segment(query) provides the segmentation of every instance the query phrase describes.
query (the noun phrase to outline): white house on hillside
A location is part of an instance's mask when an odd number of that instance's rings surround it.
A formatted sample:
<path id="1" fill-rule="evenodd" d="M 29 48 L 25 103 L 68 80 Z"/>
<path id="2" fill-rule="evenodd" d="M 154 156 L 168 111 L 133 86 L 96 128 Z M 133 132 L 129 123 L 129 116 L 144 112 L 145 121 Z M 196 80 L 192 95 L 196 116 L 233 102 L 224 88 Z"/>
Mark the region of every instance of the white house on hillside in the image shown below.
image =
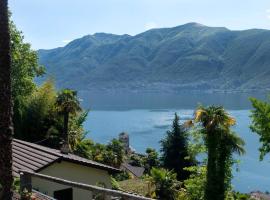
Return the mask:
<path id="1" fill-rule="evenodd" d="M 119 172 L 121 170 L 96 162 L 80 157 L 70 153 L 66 154 L 61 153 L 60 150 L 53 149 L 20 140 L 14 139 L 12 144 L 13 156 L 13 174 L 15 177 L 19 177 L 19 170 L 25 170 L 63 179 L 90 185 L 101 185 L 107 188 L 111 189 L 111 183 L 110 174 Z M 31 181 L 33 189 L 42 193 L 60 200 L 87 200 L 92 198 L 92 193 L 89 191 L 82 190 L 50 182 L 49 181 L 33 177 Z"/>

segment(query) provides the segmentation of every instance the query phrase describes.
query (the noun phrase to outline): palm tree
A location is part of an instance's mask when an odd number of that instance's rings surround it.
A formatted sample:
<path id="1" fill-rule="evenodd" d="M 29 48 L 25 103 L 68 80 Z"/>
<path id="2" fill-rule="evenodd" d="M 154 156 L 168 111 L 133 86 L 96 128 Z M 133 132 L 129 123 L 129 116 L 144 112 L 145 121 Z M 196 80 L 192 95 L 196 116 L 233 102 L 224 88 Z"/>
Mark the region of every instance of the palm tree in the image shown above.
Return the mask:
<path id="1" fill-rule="evenodd" d="M 245 153 L 245 151 L 243 147 L 245 143 L 242 139 L 233 132 L 230 131 L 229 133 L 223 134 L 221 140 L 220 138 L 220 143 L 218 160 L 217 179 L 218 177 L 219 186 L 218 191 L 219 195 L 219 199 L 225 199 L 225 197 L 226 189 L 230 187 L 231 175 L 231 170 L 230 165 L 231 165 L 233 161 L 231 157 L 233 153 L 238 153 L 236 154 L 241 155 Z"/>
<path id="2" fill-rule="evenodd" d="M 150 177 L 147 178 L 150 184 L 151 185 L 155 187 L 155 195 L 152 196 L 159 198 L 157 199 L 160 199 L 173 200 L 177 198 L 179 187 L 180 189 L 180 183 L 181 182 L 177 181 L 177 174 L 172 171 L 166 170 L 168 169 L 158 168 L 152 168 L 150 172 Z"/>
<path id="3" fill-rule="evenodd" d="M 11 200 L 12 196 L 12 184 L 13 180 L 12 175 L 12 147 L 11 145 L 13 132 L 12 125 L 12 114 L 11 91 L 11 67 L 10 44 L 9 22 L 8 17 L 8 0 L 1 0 L 0 3 L 0 131 L 1 129 L 0 136 L 0 199 Z"/>
<path id="4" fill-rule="evenodd" d="M 59 93 L 57 97 L 56 104 L 58 110 L 60 114 L 62 114 L 64 118 L 63 130 L 63 134 L 62 137 L 64 144 L 62 145 L 69 145 L 68 129 L 69 125 L 69 118 L 70 114 L 74 114 L 77 112 L 82 110 L 80 106 L 80 103 L 77 97 L 77 92 L 69 89 L 65 89 L 60 92 Z"/>
<path id="5" fill-rule="evenodd" d="M 226 187 L 226 183 L 225 180 L 226 176 L 226 172 L 228 161 L 234 151 L 242 151 L 243 141 L 235 135 L 231 133 L 230 128 L 231 126 L 235 125 L 236 121 L 225 111 L 223 107 L 219 106 L 210 106 L 206 108 L 202 107 L 198 108 L 195 114 L 195 122 L 201 123 L 203 130 L 205 142 L 208 152 L 206 185 L 205 190 L 205 200 L 224 200 Z"/>

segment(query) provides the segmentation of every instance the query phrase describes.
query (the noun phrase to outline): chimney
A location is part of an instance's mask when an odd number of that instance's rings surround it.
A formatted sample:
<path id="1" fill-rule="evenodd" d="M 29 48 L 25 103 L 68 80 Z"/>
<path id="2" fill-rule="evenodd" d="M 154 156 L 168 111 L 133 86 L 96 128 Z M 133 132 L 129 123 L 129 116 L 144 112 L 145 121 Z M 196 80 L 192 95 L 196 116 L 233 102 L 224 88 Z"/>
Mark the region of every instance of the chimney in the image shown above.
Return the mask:
<path id="1" fill-rule="evenodd" d="M 60 144 L 60 152 L 63 154 L 68 154 L 70 151 L 68 142 L 65 140 L 63 140 Z"/>

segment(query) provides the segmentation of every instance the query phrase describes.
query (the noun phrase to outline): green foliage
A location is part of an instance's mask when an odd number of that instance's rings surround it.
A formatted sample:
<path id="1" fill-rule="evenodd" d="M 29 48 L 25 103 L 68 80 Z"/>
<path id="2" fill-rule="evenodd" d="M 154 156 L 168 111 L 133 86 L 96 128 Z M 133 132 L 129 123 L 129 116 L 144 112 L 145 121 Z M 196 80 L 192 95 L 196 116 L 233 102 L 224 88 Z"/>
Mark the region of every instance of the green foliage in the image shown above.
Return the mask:
<path id="1" fill-rule="evenodd" d="M 42 86 L 38 88 L 30 95 L 29 95 L 25 101 L 24 111 L 22 113 L 21 121 L 23 125 L 20 129 L 20 134 L 15 135 L 20 138 L 28 141 L 35 142 L 43 140 L 49 137 L 59 133 L 59 118 L 57 114 L 54 106 L 56 98 L 56 92 L 52 81 L 46 81 Z"/>
<path id="2" fill-rule="evenodd" d="M 58 93 L 56 101 L 56 107 L 59 113 L 63 114 L 64 115 L 67 113 L 74 114 L 78 113 L 77 112 L 82 110 L 80 106 L 80 104 L 79 100 L 77 96 L 77 91 L 72 90 L 68 89 L 64 89 L 59 92 Z"/>
<path id="3" fill-rule="evenodd" d="M 24 190 L 20 192 L 20 200 L 31 200 L 32 198 L 32 193 L 30 192 L 25 188 Z"/>
<path id="4" fill-rule="evenodd" d="M 150 172 L 149 178 L 148 176 L 147 179 L 154 187 L 155 189 L 155 194 L 152 194 L 152 197 L 155 197 L 159 199 L 174 200 L 178 197 L 179 193 L 180 186 L 180 182 L 178 181 L 177 180 L 177 174 L 172 171 L 169 171 L 165 169 L 161 168 L 152 168 Z"/>
<path id="5" fill-rule="evenodd" d="M 104 162 L 111 165 L 112 166 L 117 167 L 121 167 L 119 166 L 123 163 L 124 157 L 124 147 L 122 143 L 118 140 L 116 139 L 114 139 L 107 145 L 106 150 L 106 154 L 105 152 L 103 156 L 104 158 Z"/>
<path id="6" fill-rule="evenodd" d="M 64 89 L 57 93 L 57 95 L 55 104 L 58 114 L 59 114 L 63 116 L 63 131 L 61 135 L 61 143 L 65 143 L 73 150 L 78 142 L 81 140 L 82 134 L 80 128 L 82 125 L 81 121 L 86 118 L 87 114 L 87 113 L 82 115 L 77 118 L 77 114 L 81 111 L 82 111 L 79 100 L 77 96 L 77 91 L 72 90 L 68 89 Z M 70 123 L 70 118 L 71 118 L 75 119 L 75 123 Z M 71 127 L 73 128 L 71 131 Z"/>
<path id="7" fill-rule="evenodd" d="M 118 182 L 115 178 L 111 177 L 111 181 L 112 189 L 117 190 L 121 189 L 120 188 L 120 186 Z"/>
<path id="8" fill-rule="evenodd" d="M 21 122 L 23 125 L 20 129 L 20 134 L 16 135 L 16 137 L 27 141 L 40 143 L 47 146 L 58 148 L 60 143 L 62 139 L 63 127 L 63 121 L 61 108 L 57 105 L 57 93 L 54 87 L 54 82 L 51 80 L 47 80 L 42 86 L 38 87 L 26 98 L 24 104 L 24 108 L 21 117 Z M 77 109 L 77 112 L 73 111 L 69 117 L 68 132 L 69 147 L 70 145 L 71 150 L 80 155 L 85 157 L 89 157 L 88 153 L 89 145 L 90 141 L 84 139 L 86 133 L 83 128 L 83 123 L 86 119 L 88 111 L 82 112 L 78 112 L 81 108 Z"/>
<path id="9" fill-rule="evenodd" d="M 74 147 L 73 152 L 76 154 L 89 159 L 102 163 L 118 168 L 119 168 L 122 163 L 123 163 L 124 157 L 124 149 L 123 145 L 119 140 L 115 139 L 112 140 L 106 145 L 98 143 L 94 143 L 92 140 L 83 138 L 81 133 L 78 135 L 82 137 L 80 139 L 79 137 Z M 114 178 L 118 179 L 117 177 Z"/>
<path id="10" fill-rule="evenodd" d="M 160 163 L 158 153 L 155 149 L 149 148 L 147 148 L 146 151 L 146 155 L 143 160 L 144 165 L 145 169 L 145 172 L 148 173 L 149 173 L 152 168 L 154 167 L 156 168 L 160 166 Z"/>
<path id="11" fill-rule="evenodd" d="M 151 197 L 150 196 L 151 193 L 152 195 L 154 188 L 150 188 L 150 186 L 147 180 L 143 179 L 129 179 L 127 180 L 121 181 L 120 180 L 119 185 L 121 189 L 122 190 L 128 192 L 139 194 L 143 196 Z"/>
<path id="12" fill-rule="evenodd" d="M 20 31 L 18 31 L 14 23 L 10 20 L 11 47 L 11 56 L 12 60 L 11 73 L 12 97 L 14 104 L 14 115 L 13 120 L 14 126 L 15 136 L 20 136 L 21 132 L 21 128 L 23 127 L 24 123 L 22 122 L 23 114 L 25 107 L 26 102 L 29 96 L 35 91 L 36 85 L 34 82 L 34 78 L 43 74 L 44 72 L 44 68 L 38 64 L 38 56 L 36 51 L 32 50 L 30 44 L 24 42 L 24 37 Z"/>
<path id="13" fill-rule="evenodd" d="M 13 191 L 19 192 L 20 188 L 20 179 L 17 177 L 18 178 L 14 178 L 13 183 Z"/>
<path id="14" fill-rule="evenodd" d="M 204 200 L 204 195 L 206 180 L 206 166 L 192 166 L 185 169 L 187 170 L 191 173 L 190 178 L 184 181 L 184 184 L 187 196 L 189 200 Z"/>
<path id="15" fill-rule="evenodd" d="M 34 90 L 36 86 L 33 80 L 36 76 L 42 75 L 44 73 L 44 69 L 38 63 L 38 56 L 36 51 L 32 50 L 30 44 L 24 42 L 24 37 L 20 31 L 18 31 L 14 23 L 11 20 L 10 24 L 11 42 L 12 69 L 12 94 L 14 99 L 22 97 L 26 97 L 31 94 Z"/>
<path id="16" fill-rule="evenodd" d="M 270 152 L 270 102 L 265 102 L 254 98 L 250 98 L 252 105 L 254 109 L 251 111 L 252 113 L 251 115 L 252 123 L 250 127 L 251 130 L 259 135 L 262 145 L 259 150 L 260 150 L 260 160 L 263 160 L 264 156 L 268 153 Z M 270 97 L 269 95 L 269 99 L 270 101 Z"/>
<path id="17" fill-rule="evenodd" d="M 232 192 L 231 195 L 233 197 L 230 199 L 234 200 L 253 200 L 249 197 L 251 196 L 247 194 L 243 194 L 238 192 Z M 231 200 L 228 198 L 225 200 L 229 199 L 227 200 Z"/>
<path id="18" fill-rule="evenodd" d="M 144 161 L 144 157 L 137 155 L 139 154 L 134 153 L 130 155 L 129 158 L 129 164 L 133 166 L 141 167 L 145 164 L 143 163 Z"/>
<path id="19" fill-rule="evenodd" d="M 184 125 L 191 128 L 188 130 L 189 140 L 188 147 L 188 151 L 190 156 L 193 161 L 196 161 L 196 157 L 199 155 L 204 155 L 207 151 L 204 141 L 204 136 L 203 136 L 201 127 L 197 126 L 191 126 L 187 123 L 190 123 L 190 121 L 187 121 Z"/>
<path id="20" fill-rule="evenodd" d="M 193 162 L 190 157 L 188 147 L 188 139 L 187 132 L 183 125 L 179 125 L 179 120 L 180 120 L 177 114 L 175 112 L 175 116 L 172 127 L 172 130 L 168 131 L 166 137 L 162 140 L 161 141 L 161 153 L 162 151 L 161 159 L 163 167 L 170 170 L 174 170 L 174 172 L 178 174 L 177 175 L 178 180 L 184 180 L 188 178 L 189 176 L 189 172 L 184 169 L 185 168 L 193 165 Z"/>
<path id="21" fill-rule="evenodd" d="M 77 155 L 88 159 L 92 159 L 92 149 L 94 145 L 94 142 L 92 140 L 88 139 L 83 139 L 75 145 L 73 152 Z"/>
<path id="22" fill-rule="evenodd" d="M 200 106 L 197 110 L 195 116 L 195 122 L 198 122 L 202 126 L 201 132 L 203 135 L 204 141 L 208 152 L 207 167 L 206 183 L 205 190 L 205 200 L 225 200 L 226 194 L 230 189 L 231 184 L 230 183 L 232 176 L 231 171 L 231 167 L 234 162 L 233 161 L 232 154 L 235 152 L 239 154 L 244 153 L 243 144 L 244 146 L 244 141 L 233 132 L 229 129 L 237 122 L 223 109 L 225 108 L 218 106 L 214 106 L 204 107 Z"/>
<path id="23" fill-rule="evenodd" d="M 87 118 L 89 111 L 83 111 L 81 112 L 77 112 L 74 114 L 70 116 L 69 121 L 68 137 L 69 145 L 72 151 L 74 151 L 79 148 L 78 145 L 85 146 L 93 141 L 84 138 L 86 136 L 88 132 L 84 130 L 83 125 L 83 124 Z M 83 150 L 83 149 L 84 148 L 80 149 Z M 81 111 L 81 108 L 80 109 Z"/>
<path id="24" fill-rule="evenodd" d="M 125 171 L 123 171 L 121 172 L 114 175 L 113 174 L 113 178 L 117 181 L 122 181 L 127 180 L 132 178 L 132 175 L 129 173 Z"/>

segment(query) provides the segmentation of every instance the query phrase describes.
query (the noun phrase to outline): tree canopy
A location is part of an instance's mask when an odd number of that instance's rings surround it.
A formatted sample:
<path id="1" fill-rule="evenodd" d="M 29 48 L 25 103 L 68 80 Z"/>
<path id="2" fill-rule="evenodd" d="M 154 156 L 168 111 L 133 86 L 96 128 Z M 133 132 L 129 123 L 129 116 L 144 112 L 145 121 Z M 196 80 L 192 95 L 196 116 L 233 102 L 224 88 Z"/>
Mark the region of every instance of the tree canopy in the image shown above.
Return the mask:
<path id="1" fill-rule="evenodd" d="M 185 168 L 193 165 L 193 161 L 190 158 L 188 148 L 188 138 L 186 130 L 184 126 L 180 124 L 180 120 L 177 114 L 175 112 L 175 117 L 173 122 L 172 129 L 168 131 L 166 137 L 162 140 L 161 141 L 161 158 L 163 167 L 170 170 L 174 170 L 174 171 L 177 175 L 178 180 L 184 180 L 188 178 L 189 176 L 189 172 L 184 169 Z"/>
<path id="2" fill-rule="evenodd" d="M 260 153 L 260 160 L 262 160 L 266 154 L 270 152 L 270 100 L 270 96 L 268 97 L 269 101 L 262 101 L 255 98 L 250 98 L 252 105 L 254 109 L 251 111 L 251 115 L 252 123 L 250 127 L 250 128 L 253 132 L 258 134 L 260 138 L 261 146 L 259 149 Z"/>
<path id="3" fill-rule="evenodd" d="M 25 109 L 25 105 L 28 98 L 36 89 L 36 85 L 34 81 L 34 78 L 43 74 L 44 74 L 44 68 L 38 64 L 38 56 L 36 51 L 32 50 L 30 44 L 24 42 L 24 37 L 21 31 L 18 30 L 15 25 L 11 20 L 9 23 L 11 39 L 11 79 L 12 93 L 12 97 L 14 104 L 14 115 L 13 119 L 15 135 L 16 137 L 21 135 L 21 129 L 23 125 L 22 118 L 23 113 Z"/>

